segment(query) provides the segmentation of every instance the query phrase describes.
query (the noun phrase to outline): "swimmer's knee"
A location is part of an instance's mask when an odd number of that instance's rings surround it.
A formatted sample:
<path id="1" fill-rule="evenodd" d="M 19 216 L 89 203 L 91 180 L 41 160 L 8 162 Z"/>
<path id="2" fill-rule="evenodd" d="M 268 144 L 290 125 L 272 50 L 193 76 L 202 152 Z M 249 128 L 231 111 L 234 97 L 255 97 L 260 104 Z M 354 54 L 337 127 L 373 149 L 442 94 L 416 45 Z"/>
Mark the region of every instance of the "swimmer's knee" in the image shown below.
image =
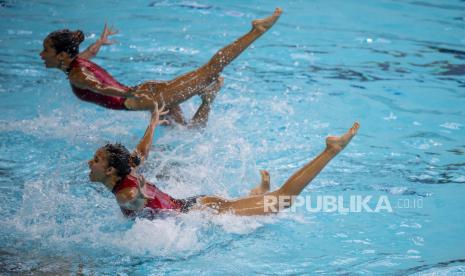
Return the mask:
<path id="1" fill-rule="evenodd" d="M 219 76 L 223 69 L 223 66 L 221 66 L 221 62 L 220 61 L 213 58 L 209 61 L 209 62 L 200 68 L 199 67 L 199 71 L 203 73 L 203 75 L 207 76 L 210 78 L 207 81 L 211 82 L 217 79 L 218 79 Z"/>

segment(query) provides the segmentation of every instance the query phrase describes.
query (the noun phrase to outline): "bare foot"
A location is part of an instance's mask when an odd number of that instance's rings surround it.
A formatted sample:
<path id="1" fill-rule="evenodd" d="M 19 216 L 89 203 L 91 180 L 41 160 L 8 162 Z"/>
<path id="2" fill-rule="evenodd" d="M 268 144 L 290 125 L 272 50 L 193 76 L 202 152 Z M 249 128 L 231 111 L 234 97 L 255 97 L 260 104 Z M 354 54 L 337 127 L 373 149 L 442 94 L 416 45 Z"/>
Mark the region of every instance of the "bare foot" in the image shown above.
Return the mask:
<path id="1" fill-rule="evenodd" d="M 256 187 L 251 190 L 249 195 L 251 196 L 256 195 L 261 195 L 269 191 L 270 189 L 270 176 L 268 171 L 264 170 L 260 170 L 261 178 L 261 183 Z"/>
<path id="2" fill-rule="evenodd" d="M 217 95 L 224 83 L 224 78 L 220 76 L 217 79 L 204 89 L 204 91 L 200 96 L 203 102 L 204 101 L 211 103 Z"/>
<path id="3" fill-rule="evenodd" d="M 254 29 L 256 29 L 261 32 L 265 32 L 266 31 L 277 21 L 280 16 L 282 12 L 282 9 L 280 8 L 276 8 L 273 14 L 267 18 L 254 20 L 252 23 Z"/>
<path id="4" fill-rule="evenodd" d="M 346 133 L 339 137 L 335 136 L 331 136 L 326 138 L 326 142 L 327 148 L 337 153 L 341 151 L 351 140 L 356 134 L 360 126 L 358 122 L 355 122 L 351 128 Z"/>

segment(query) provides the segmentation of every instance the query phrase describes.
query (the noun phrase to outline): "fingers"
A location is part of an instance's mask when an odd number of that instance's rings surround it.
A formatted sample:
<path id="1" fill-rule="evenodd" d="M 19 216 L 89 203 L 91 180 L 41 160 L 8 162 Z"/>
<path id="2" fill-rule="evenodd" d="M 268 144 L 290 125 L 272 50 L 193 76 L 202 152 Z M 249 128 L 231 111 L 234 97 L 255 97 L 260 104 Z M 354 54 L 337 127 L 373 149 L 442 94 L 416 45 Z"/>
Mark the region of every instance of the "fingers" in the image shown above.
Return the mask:
<path id="1" fill-rule="evenodd" d="M 164 120 L 159 121 L 159 123 L 157 124 L 162 125 L 166 125 L 164 126 L 169 125 L 170 125 L 170 124 L 169 120 L 164 119 Z"/>
<path id="2" fill-rule="evenodd" d="M 155 102 L 153 96 L 149 96 L 147 93 L 141 92 L 136 92 L 135 94 L 134 92 L 134 97 L 139 98 L 143 98 L 147 100 L 151 100 L 151 101 Z"/>
<path id="3" fill-rule="evenodd" d="M 108 29 L 107 27 L 107 31 L 108 35 L 112 35 L 118 33 L 118 30 L 116 29 L 112 26 L 111 25 Z"/>
<path id="4" fill-rule="evenodd" d="M 169 110 L 165 110 L 165 111 L 159 113 L 160 116 L 169 114 Z"/>
<path id="5" fill-rule="evenodd" d="M 108 26 L 106 22 L 105 23 L 104 28 L 101 35 L 102 40 L 103 38 L 107 39 L 106 38 L 108 34 Z"/>
<path id="6" fill-rule="evenodd" d="M 103 40 L 107 43 L 113 44 L 117 41 L 107 41 L 108 36 L 113 35 L 118 33 L 118 30 L 117 30 L 112 26 L 109 27 L 105 21 L 104 29 L 101 36 L 102 40 Z"/>
<path id="7" fill-rule="evenodd" d="M 164 101 L 161 107 L 162 108 L 158 108 L 158 101 L 157 103 L 154 99 L 154 103 L 156 103 L 155 107 L 159 113 L 159 115 L 165 115 L 169 113 L 169 109 L 166 109 L 166 105 Z"/>
<path id="8" fill-rule="evenodd" d="M 166 109 L 166 106 L 164 102 L 163 102 L 161 107 L 159 107 L 159 103 L 157 98 L 156 98 L 154 94 L 147 91 L 137 91 L 138 88 L 136 88 L 136 92 L 132 92 L 132 97 L 136 98 L 143 99 L 150 101 L 153 103 L 152 109 L 152 113 L 153 115 L 157 114 L 158 116 L 165 115 L 169 113 L 169 109 Z"/>
<path id="9" fill-rule="evenodd" d="M 169 110 L 160 111 L 162 110 L 160 108 L 159 113 L 159 115 L 167 115 L 169 112 Z"/>
<path id="10" fill-rule="evenodd" d="M 153 103 L 154 108 L 153 111 L 153 112 L 158 113 L 160 112 L 160 109 L 158 107 L 158 101 L 156 101 L 156 100 L 153 96 L 151 99 Z"/>
<path id="11" fill-rule="evenodd" d="M 108 36 L 113 35 L 118 33 L 120 31 L 113 29 L 115 28 L 111 27 L 107 30 L 106 29 L 106 34 L 105 32 L 106 36 Z"/>

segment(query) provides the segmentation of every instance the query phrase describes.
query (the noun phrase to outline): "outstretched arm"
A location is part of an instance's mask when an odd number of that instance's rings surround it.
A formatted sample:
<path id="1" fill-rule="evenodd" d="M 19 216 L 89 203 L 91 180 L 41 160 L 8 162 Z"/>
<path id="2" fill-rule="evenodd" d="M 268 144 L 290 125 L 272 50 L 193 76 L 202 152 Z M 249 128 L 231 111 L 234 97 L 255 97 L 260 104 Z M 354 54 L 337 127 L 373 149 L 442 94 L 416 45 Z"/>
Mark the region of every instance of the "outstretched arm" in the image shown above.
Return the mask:
<path id="1" fill-rule="evenodd" d="M 166 111 L 164 106 L 158 109 L 158 105 L 155 101 L 154 105 L 155 107 L 152 113 L 151 119 L 149 124 L 143 137 L 140 141 L 133 153 L 133 155 L 137 155 L 140 159 L 141 163 L 147 159 L 152 143 L 154 133 L 157 125 L 166 122 L 166 120 L 160 120 L 160 115 L 165 115 L 169 112 Z"/>
<path id="2" fill-rule="evenodd" d="M 94 43 L 88 47 L 85 51 L 81 52 L 78 56 L 82 58 L 89 59 L 95 57 L 100 49 L 101 46 L 106 45 L 110 45 L 114 43 L 116 41 L 112 41 L 108 40 L 108 36 L 118 33 L 118 31 L 113 29 L 112 27 L 108 28 L 106 23 L 104 29 L 99 39 Z"/>

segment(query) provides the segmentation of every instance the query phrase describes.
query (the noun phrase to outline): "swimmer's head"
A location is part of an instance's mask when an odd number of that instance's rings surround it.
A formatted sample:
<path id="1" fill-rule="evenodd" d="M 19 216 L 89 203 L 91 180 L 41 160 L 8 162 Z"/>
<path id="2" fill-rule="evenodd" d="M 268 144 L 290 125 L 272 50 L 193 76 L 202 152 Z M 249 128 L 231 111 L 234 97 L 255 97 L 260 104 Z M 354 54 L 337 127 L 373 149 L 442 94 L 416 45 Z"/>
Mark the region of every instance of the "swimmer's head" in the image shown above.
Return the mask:
<path id="1" fill-rule="evenodd" d="M 114 177 L 123 178 L 130 173 L 132 168 L 137 167 L 140 163 L 140 158 L 130 153 L 123 145 L 118 143 L 114 144 L 107 144 L 96 151 L 94 158 L 88 161 L 90 172 L 89 177 L 92 182 L 101 182 L 103 183 L 107 180 Z"/>
<path id="2" fill-rule="evenodd" d="M 51 32 L 44 40 L 43 45 L 43 51 L 39 54 L 44 61 L 47 68 L 61 68 L 62 64 L 65 59 L 72 59 L 79 54 L 79 46 L 84 40 L 84 35 L 82 31 L 78 30 L 73 32 L 67 29 Z"/>

